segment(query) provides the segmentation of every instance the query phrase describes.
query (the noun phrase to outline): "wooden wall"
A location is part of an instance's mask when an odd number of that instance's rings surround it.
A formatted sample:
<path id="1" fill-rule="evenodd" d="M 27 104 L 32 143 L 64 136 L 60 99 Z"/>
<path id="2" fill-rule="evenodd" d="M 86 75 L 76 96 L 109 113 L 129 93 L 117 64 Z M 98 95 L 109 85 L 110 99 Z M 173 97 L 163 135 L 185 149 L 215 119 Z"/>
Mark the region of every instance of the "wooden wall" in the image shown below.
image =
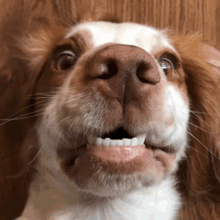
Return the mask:
<path id="1" fill-rule="evenodd" d="M 56 10 L 60 17 L 66 20 L 67 16 L 73 18 L 83 14 L 86 12 L 94 11 L 107 13 L 116 17 L 123 21 L 129 21 L 147 24 L 155 27 L 172 29 L 175 33 L 184 34 L 191 34 L 197 32 L 201 34 L 204 41 L 219 49 L 220 49 L 220 0 L 40 0 L 36 1 L 32 1 L 34 8 L 37 8 L 43 12 L 48 9 L 44 6 L 51 3 Z"/>
<path id="2" fill-rule="evenodd" d="M 196 32 L 200 33 L 205 41 L 214 46 L 220 49 L 220 0 L 53 0 L 54 4 L 62 2 L 62 8 L 60 8 L 60 12 L 64 17 L 70 15 L 75 16 L 82 13 L 86 10 L 97 9 L 97 8 L 101 11 L 106 12 L 117 17 L 123 21 L 130 21 L 148 24 L 160 28 L 170 28 L 177 33 L 188 34 Z"/>

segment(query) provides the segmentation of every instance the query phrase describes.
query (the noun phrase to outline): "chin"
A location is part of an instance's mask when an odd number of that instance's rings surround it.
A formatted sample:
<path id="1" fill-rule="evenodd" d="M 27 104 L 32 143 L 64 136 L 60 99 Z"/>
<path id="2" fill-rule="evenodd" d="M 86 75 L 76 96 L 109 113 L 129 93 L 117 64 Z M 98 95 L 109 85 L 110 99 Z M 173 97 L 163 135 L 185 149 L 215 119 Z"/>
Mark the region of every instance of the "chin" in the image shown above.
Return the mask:
<path id="1" fill-rule="evenodd" d="M 199 171 L 212 161 L 212 167 L 216 158 L 205 159 L 204 166 L 193 168 L 193 164 L 205 155 L 219 155 L 218 133 L 219 125 L 219 74 L 211 62 L 214 48 L 202 43 L 198 36 L 174 36 L 171 31 L 161 30 L 142 24 L 118 22 L 114 19 L 89 17 L 89 19 L 82 19 L 67 27 L 40 20 L 38 26 L 19 38 L 18 50 L 12 50 L 12 55 L 20 56 L 17 70 L 12 68 L 10 72 L 16 81 L 18 72 L 25 74 L 25 80 L 21 80 L 23 91 L 22 103 L 27 106 L 32 116 L 25 119 L 23 126 L 26 131 L 21 151 L 25 152 L 27 164 L 26 168 L 32 166 L 35 170 L 29 189 L 28 200 L 19 220 L 60 219 L 70 220 L 131 219 L 173 220 L 178 218 L 186 197 L 181 189 L 193 182 L 199 181 Z M 25 104 L 28 96 L 31 102 Z M 189 165 L 184 168 L 184 163 Z"/>

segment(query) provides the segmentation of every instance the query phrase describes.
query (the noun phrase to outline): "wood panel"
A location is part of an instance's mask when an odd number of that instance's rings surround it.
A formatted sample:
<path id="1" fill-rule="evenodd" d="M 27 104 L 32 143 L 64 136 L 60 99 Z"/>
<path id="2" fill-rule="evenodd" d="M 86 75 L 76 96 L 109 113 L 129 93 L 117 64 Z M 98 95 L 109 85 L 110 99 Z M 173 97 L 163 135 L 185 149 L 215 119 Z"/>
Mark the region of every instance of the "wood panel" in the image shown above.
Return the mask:
<path id="1" fill-rule="evenodd" d="M 201 34 L 204 40 L 213 46 L 215 46 L 220 49 L 220 35 L 219 31 L 220 21 L 220 1 L 216 0 L 135 0 L 119 0 L 121 1 L 113 0 L 79 0 L 71 1 L 71 5 L 68 0 L 55 0 L 54 3 L 61 4 L 60 11 L 61 9 L 63 15 L 69 15 L 74 17 L 87 11 L 96 10 L 108 13 L 117 17 L 123 21 L 129 21 L 147 24 L 160 28 L 171 28 L 175 33 L 190 34 L 197 32 Z"/>

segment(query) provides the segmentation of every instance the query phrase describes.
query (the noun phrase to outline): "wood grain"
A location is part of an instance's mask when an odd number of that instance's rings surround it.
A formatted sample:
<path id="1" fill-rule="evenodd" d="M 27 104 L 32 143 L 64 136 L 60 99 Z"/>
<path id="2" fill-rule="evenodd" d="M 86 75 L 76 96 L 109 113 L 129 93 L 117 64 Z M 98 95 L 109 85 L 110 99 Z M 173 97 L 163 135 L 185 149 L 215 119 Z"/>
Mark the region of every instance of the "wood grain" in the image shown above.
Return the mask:
<path id="1" fill-rule="evenodd" d="M 97 10 L 108 13 L 117 17 L 123 21 L 131 21 L 146 24 L 160 28 L 171 28 L 175 33 L 190 34 L 197 32 L 203 36 L 203 40 L 215 47 L 220 48 L 220 35 L 219 31 L 220 27 L 220 1 L 216 0 L 153 0 L 123 0 L 119 1 L 115 0 L 92 0 L 88 1 L 84 0 L 79 0 L 71 1 L 71 8 L 68 0 L 55 0 L 54 2 L 58 3 L 63 6 L 58 10 L 62 11 L 62 15 L 75 17 L 85 12 L 85 10 Z"/>
<path id="2" fill-rule="evenodd" d="M 136 22 L 150 25 L 162 29 L 167 28 L 172 29 L 174 33 L 187 34 L 191 34 L 197 32 L 201 34 L 204 41 L 217 48 L 220 49 L 220 0 L 128 0 L 22 0 L 18 0 L 22 2 L 30 3 L 33 12 L 41 15 L 56 14 L 60 20 L 69 25 L 78 17 L 87 12 L 95 10 L 99 13 L 107 13 L 119 18 L 122 21 Z M 0 217 L 1 220 L 11 220 L 18 216 L 22 211 L 27 193 L 26 189 L 28 181 L 28 177 L 21 177 L 17 179 L 11 179 L 6 177 L 15 175 L 19 169 L 20 164 L 19 153 L 19 145 L 21 145 L 23 133 L 21 124 L 18 122 L 13 122 L 0 127 Z M 214 199 L 208 198 L 193 197 L 187 199 L 180 214 L 180 220 L 215 220 L 220 219 L 220 205 L 216 203 Z M 10 2 L 16 0 L 0 0 L 1 4 L 1 12 Z M 1 95 L 6 96 L 5 89 L 3 92 L 3 87 L 0 87 Z M 4 116 L 3 107 L 0 110 L 0 117 Z M 17 134 L 10 137 L 4 134 L 11 133 Z M 5 18 L 0 12 L 0 21 Z M 16 146 L 12 145 L 16 142 Z"/>

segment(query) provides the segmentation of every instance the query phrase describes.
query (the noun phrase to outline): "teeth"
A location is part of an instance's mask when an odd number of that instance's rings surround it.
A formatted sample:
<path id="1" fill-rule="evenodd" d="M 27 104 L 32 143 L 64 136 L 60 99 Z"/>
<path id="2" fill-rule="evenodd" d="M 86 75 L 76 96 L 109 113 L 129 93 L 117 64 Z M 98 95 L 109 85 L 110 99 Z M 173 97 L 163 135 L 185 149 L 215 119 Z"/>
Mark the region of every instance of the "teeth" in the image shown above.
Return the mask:
<path id="1" fill-rule="evenodd" d="M 110 146 L 110 142 L 111 142 L 110 138 L 105 138 L 103 141 L 103 145 L 106 146 Z"/>
<path id="2" fill-rule="evenodd" d="M 88 141 L 90 145 L 103 146 L 107 147 L 112 146 L 132 146 L 143 145 L 146 137 L 146 135 L 140 135 L 134 138 L 130 139 L 125 138 L 120 140 L 118 139 L 115 140 L 108 138 L 103 139 L 99 137 L 97 138 L 93 137 L 89 137 L 88 140 Z"/>
<path id="3" fill-rule="evenodd" d="M 131 141 L 131 146 L 135 146 L 138 145 L 138 139 L 137 138 L 133 138 Z"/>
<path id="4" fill-rule="evenodd" d="M 97 146 L 104 144 L 103 142 L 105 141 L 101 138 L 97 138 L 96 141 L 96 145 L 99 145 Z"/>
<path id="5" fill-rule="evenodd" d="M 131 139 L 123 139 L 124 146 L 125 145 L 127 145 L 125 146 L 130 145 L 131 141 Z"/>

